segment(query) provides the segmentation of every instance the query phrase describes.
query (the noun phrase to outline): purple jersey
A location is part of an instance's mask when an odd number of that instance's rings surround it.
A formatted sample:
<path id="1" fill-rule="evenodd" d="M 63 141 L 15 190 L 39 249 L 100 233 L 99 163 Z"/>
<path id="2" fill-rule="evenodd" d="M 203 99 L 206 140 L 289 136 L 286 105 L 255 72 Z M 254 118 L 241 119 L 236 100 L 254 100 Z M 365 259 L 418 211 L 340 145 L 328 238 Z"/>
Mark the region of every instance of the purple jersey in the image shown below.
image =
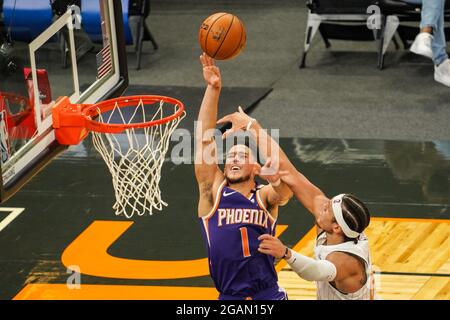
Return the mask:
<path id="1" fill-rule="evenodd" d="M 275 234 L 276 221 L 265 208 L 260 197 L 259 185 L 249 198 L 234 190 L 227 187 L 225 180 L 219 188 L 215 200 L 214 206 L 210 213 L 200 219 L 204 239 L 207 245 L 208 252 L 210 273 L 217 289 L 221 293 L 220 299 L 241 299 L 245 298 L 280 299 L 285 297 L 284 291 L 279 290 L 277 282 L 277 276 L 274 266 L 274 258 L 258 252 L 259 242 L 258 237 L 263 234 Z"/>

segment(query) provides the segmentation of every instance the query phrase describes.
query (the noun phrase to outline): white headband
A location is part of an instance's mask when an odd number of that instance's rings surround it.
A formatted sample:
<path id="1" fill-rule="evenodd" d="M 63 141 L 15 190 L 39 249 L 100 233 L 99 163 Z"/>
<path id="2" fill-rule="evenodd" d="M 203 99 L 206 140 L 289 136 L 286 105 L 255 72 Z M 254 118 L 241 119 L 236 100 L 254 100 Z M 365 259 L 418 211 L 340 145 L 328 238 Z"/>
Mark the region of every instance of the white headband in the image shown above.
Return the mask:
<path id="1" fill-rule="evenodd" d="M 333 211 L 336 221 L 341 228 L 345 235 L 350 238 L 356 238 L 361 234 L 352 230 L 351 230 L 345 221 L 343 217 L 341 204 L 344 194 L 340 194 L 332 198 L 332 207 Z"/>

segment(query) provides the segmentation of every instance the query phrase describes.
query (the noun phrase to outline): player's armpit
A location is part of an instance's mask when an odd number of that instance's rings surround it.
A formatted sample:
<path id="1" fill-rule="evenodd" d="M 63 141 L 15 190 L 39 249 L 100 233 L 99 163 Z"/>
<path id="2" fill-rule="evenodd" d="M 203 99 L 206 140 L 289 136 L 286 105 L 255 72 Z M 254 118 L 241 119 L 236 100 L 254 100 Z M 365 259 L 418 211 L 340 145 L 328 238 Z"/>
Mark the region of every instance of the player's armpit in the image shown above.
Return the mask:
<path id="1" fill-rule="evenodd" d="M 365 272 L 365 268 L 364 264 L 356 257 L 350 254 L 342 252 L 333 252 L 327 256 L 327 260 L 334 264 L 336 268 L 337 272 L 334 281 L 337 288 L 343 292 L 348 293 L 356 292 L 358 290 L 364 285 L 361 281 L 361 278 L 364 278 Z"/>
<path id="2" fill-rule="evenodd" d="M 213 198 L 212 185 L 208 183 L 201 183 L 203 184 L 199 184 L 199 190 L 200 196 L 199 194 L 198 211 L 198 216 L 201 217 L 208 215 L 211 210 L 213 206 L 214 200 Z"/>
<path id="3" fill-rule="evenodd" d="M 359 275 L 364 274 L 365 270 L 364 268 L 364 264 L 361 263 L 358 258 L 348 253 L 344 252 L 332 252 L 327 256 L 327 260 L 334 264 L 336 267 L 336 272 L 337 270 L 335 281 L 340 281 L 347 280 L 354 277 Z"/>
<path id="4" fill-rule="evenodd" d="M 205 216 L 209 214 L 213 208 L 219 190 L 218 190 L 221 186 L 224 180 L 224 176 L 220 170 L 216 175 L 212 182 L 202 182 L 198 184 L 199 188 L 199 193 L 198 216 L 200 217 Z"/>
<path id="5" fill-rule="evenodd" d="M 212 188 L 213 184 L 208 182 L 202 182 L 204 183 L 199 183 L 199 188 L 200 198 L 206 200 L 211 206 L 213 203 L 213 193 Z"/>

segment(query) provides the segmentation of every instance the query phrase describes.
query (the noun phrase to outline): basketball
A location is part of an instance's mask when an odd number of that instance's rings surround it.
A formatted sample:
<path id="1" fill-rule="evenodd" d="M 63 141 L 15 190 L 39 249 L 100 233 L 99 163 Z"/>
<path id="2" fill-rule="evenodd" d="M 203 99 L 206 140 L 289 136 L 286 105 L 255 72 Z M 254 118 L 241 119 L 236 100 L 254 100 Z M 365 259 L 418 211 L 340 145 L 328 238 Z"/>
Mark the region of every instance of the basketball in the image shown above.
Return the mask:
<path id="1" fill-rule="evenodd" d="M 234 15 L 227 13 L 215 13 L 203 21 L 199 30 L 198 40 L 201 47 L 204 52 L 211 57 L 217 60 L 226 60 L 236 57 L 244 47 L 246 42 L 246 34 L 244 26 L 240 19 Z"/>

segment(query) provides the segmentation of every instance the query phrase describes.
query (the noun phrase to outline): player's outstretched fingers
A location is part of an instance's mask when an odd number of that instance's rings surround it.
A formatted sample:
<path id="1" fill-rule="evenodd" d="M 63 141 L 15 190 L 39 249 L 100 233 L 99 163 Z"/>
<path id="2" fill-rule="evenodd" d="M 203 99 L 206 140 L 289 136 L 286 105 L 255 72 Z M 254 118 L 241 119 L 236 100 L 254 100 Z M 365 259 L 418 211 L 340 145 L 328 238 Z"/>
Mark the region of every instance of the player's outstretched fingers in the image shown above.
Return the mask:
<path id="1" fill-rule="evenodd" d="M 254 166 L 255 170 L 255 174 L 258 175 L 261 173 L 261 165 L 259 163 L 255 163 L 255 168 Z"/>
<path id="2" fill-rule="evenodd" d="M 259 248 L 266 250 L 272 249 L 271 248 L 270 244 L 264 241 L 259 244 Z"/>
<path id="3" fill-rule="evenodd" d="M 232 114 L 228 114 L 230 115 L 227 115 L 223 117 L 217 121 L 217 124 L 223 124 L 227 123 L 232 122 Z"/>
<path id="4" fill-rule="evenodd" d="M 273 239 L 274 237 L 269 234 L 264 234 L 260 236 L 259 235 L 258 240 L 260 240 L 260 241 Z"/>
<path id="5" fill-rule="evenodd" d="M 258 249 L 258 251 L 264 254 L 271 255 L 271 250 L 266 249 L 262 249 L 260 246 Z"/>
<path id="6" fill-rule="evenodd" d="M 263 175 L 267 175 L 274 174 L 277 172 L 275 169 L 271 168 L 272 162 L 271 156 L 266 159 L 266 161 L 261 170 L 261 172 Z"/>
<path id="7" fill-rule="evenodd" d="M 226 139 L 233 131 L 233 129 L 227 129 L 222 135 L 222 139 Z"/>
<path id="8" fill-rule="evenodd" d="M 215 65 L 214 60 L 214 59 L 209 56 L 205 53 L 204 52 L 205 60 L 208 66 L 213 66 Z"/>
<path id="9" fill-rule="evenodd" d="M 268 167 L 270 167 L 272 162 L 272 158 L 270 157 L 269 156 L 266 160 L 266 164 L 265 162 L 264 167 L 270 168 Z"/>
<path id="10" fill-rule="evenodd" d="M 207 64 L 205 60 L 205 53 L 202 53 L 200 56 L 200 62 L 204 68 L 205 66 L 206 68 Z"/>
<path id="11" fill-rule="evenodd" d="M 201 62 L 204 67 L 211 66 L 215 64 L 213 63 L 211 58 L 210 58 L 204 51 L 200 57 Z"/>

